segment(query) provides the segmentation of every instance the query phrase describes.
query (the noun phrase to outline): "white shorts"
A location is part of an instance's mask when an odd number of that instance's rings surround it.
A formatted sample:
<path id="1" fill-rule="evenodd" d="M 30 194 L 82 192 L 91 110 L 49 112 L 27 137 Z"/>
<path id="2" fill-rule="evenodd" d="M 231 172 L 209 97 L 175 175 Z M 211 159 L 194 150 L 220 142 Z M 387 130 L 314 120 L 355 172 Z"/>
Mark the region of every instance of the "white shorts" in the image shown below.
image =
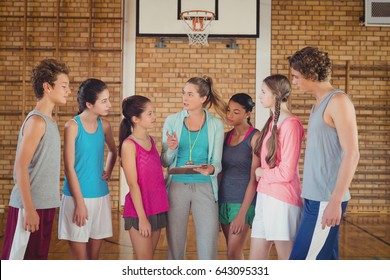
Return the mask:
<path id="1" fill-rule="evenodd" d="M 75 208 L 74 197 L 62 195 L 62 199 L 59 213 L 58 230 L 58 238 L 75 242 L 88 242 L 89 238 L 96 239 L 101 239 L 110 237 L 113 235 L 112 226 L 112 221 L 110 199 L 109 193 L 107 196 L 96 198 L 84 198 L 88 213 L 88 218 L 87 222 L 84 226 L 80 227 L 73 223 L 73 217 Z"/>
<path id="2" fill-rule="evenodd" d="M 253 222 L 251 234 L 251 238 L 259 238 L 271 241 L 294 241 L 300 224 L 302 208 L 284 202 L 262 193 L 258 193 L 255 210 L 255 216 Z"/>

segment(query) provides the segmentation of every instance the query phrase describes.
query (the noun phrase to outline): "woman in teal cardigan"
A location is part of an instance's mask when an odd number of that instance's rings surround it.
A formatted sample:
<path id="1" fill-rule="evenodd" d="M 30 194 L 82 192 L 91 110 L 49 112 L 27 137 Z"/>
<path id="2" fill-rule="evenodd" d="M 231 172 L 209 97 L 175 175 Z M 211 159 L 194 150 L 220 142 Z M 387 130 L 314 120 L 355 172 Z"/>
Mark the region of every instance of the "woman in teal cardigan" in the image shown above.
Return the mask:
<path id="1" fill-rule="evenodd" d="M 205 107 L 213 106 L 215 110 L 223 119 L 226 115 L 226 104 L 214 89 L 212 79 L 207 76 L 202 77 L 194 77 L 188 80 L 184 87 L 182 94 L 184 110 L 172 115 L 168 116 L 164 124 L 161 160 L 164 167 L 168 167 L 170 171 L 167 175 L 168 194 L 170 207 L 168 214 L 168 225 L 167 229 L 168 245 L 168 258 L 177 260 L 184 259 L 187 234 L 188 217 L 191 210 L 196 230 L 196 238 L 198 255 L 198 259 L 217 259 L 217 243 L 219 231 L 218 216 L 218 186 L 217 177 L 222 168 L 221 163 L 224 133 L 224 126 L 222 121 L 209 113 Z M 173 168 L 188 166 L 192 174 L 180 174 L 173 172 Z"/>

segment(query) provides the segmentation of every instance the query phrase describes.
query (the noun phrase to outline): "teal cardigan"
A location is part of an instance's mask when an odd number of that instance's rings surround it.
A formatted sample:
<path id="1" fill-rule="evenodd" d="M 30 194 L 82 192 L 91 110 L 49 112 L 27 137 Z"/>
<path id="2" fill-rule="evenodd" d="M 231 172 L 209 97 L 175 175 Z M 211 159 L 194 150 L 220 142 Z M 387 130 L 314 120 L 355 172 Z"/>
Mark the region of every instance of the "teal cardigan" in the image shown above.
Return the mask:
<path id="1" fill-rule="evenodd" d="M 224 136 L 224 126 L 222 121 L 212 115 L 205 109 L 203 109 L 206 114 L 206 118 L 208 131 L 208 141 L 209 145 L 208 156 L 208 164 L 213 165 L 215 170 L 210 176 L 215 201 L 218 201 L 218 184 L 217 177 L 222 169 L 222 163 L 221 165 Z M 164 123 L 162 135 L 162 143 L 161 162 L 164 167 L 168 167 L 168 169 L 176 167 L 178 147 L 176 150 L 168 149 L 166 131 L 171 135 L 176 131 L 177 138 L 180 139 L 184 122 L 184 118 L 188 116 L 188 112 L 186 109 L 175 114 L 168 116 Z M 171 175 L 167 175 L 167 186 L 169 187 L 171 180 Z"/>

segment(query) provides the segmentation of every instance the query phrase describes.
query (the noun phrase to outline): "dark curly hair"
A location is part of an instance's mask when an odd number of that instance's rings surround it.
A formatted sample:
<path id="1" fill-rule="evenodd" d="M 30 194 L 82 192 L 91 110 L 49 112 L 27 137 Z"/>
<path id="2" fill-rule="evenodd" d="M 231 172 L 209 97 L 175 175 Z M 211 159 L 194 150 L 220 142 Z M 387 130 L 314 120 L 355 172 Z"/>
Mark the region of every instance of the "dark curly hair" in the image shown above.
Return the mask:
<path id="1" fill-rule="evenodd" d="M 331 77 L 332 69 L 332 64 L 327 52 L 322 51 L 317 48 L 313 47 L 306 47 L 298 51 L 288 59 L 290 67 L 302 74 L 304 78 L 309 80 L 316 81 L 329 81 Z"/>
<path id="2" fill-rule="evenodd" d="M 31 77 L 31 81 L 32 85 L 35 95 L 38 100 L 42 99 L 44 94 L 43 84 L 46 82 L 50 84 L 53 88 L 56 80 L 57 80 L 57 76 L 62 73 L 67 75 L 69 74 L 69 70 L 65 64 L 54 59 L 44 59 L 37 65 L 32 69 Z"/>

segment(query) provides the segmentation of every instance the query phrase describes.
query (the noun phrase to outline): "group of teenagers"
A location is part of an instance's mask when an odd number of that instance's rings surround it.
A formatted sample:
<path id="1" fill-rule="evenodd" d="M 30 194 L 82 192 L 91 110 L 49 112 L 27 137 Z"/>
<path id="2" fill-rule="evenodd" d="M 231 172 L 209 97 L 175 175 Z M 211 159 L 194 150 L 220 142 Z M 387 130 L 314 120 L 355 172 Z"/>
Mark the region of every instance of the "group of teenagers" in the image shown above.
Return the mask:
<path id="1" fill-rule="evenodd" d="M 249 230 L 251 235 L 249 259 L 268 259 L 273 243 L 279 259 L 338 259 L 338 243 L 339 227 L 350 197 L 349 189 L 359 158 L 356 116 L 353 104 L 345 93 L 333 87 L 330 82 L 332 65 L 327 53 L 315 47 L 305 47 L 288 58 L 293 84 L 316 99 L 311 110 L 306 136 L 300 119 L 292 114 L 287 103 L 292 90 L 290 81 L 285 76 L 277 74 L 266 77 L 258 94 L 261 105 L 270 110 L 270 116 L 261 130 L 254 128 L 250 120 L 255 103 L 247 93 L 235 93 L 226 104 L 216 90 L 212 79 L 207 76 L 189 78 L 182 91 L 183 110 L 167 117 L 162 130 L 162 149 L 160 155 L 153 138 L 148 133 L 156 124 L 155 110 L 150 99 L 137 94 L 122 100 L 122 119 L 119 130 L 119 148 L 115 143 L 110 123 L 102 118 L 108 115 L 111 107 L 109 90 L 103 81 L 91 78 L 81 83 L 77 95 L 79 110 L 78 115 L 66 122 L 64 132 L 64 168 L 65 174 L 61 200 L 59 190 L 60 180 L 61 142 L 57 125 L 52 116 L 55 105 L 64 104 L 71 93 L 67 65 L 52 59 L 43 60 L 32 71 L 32 85 L 38 101 L 23 123 L 19 133 L 14 172 L 15 185 L 11 194 L 1 259 L 47 259 L 56 209 L 60 207 L 58 219 L 58 238 L 68 241 L 72 259 L 98 259 L 103 239 L 113 235 L 108 182 L 118 156 L 129 190 L 125 198 L 123 213 L 124 227 L 129 234 L 137 259 L 152 259 L 159 239 L 161 229 L 166 228 L 169 260 L 185 260 L 188 222 L 191 213 L 194 224 L 198 258 L 204 260 L 216 259 L 220 227 L 226 240 L 228 259 L 243 259 L 243 250 Z M 302 185 L 299 172 L 299 162 L 302 144 L 306 137 L 306 142 Z M 219 118 L 207 111 L 212 106 Z M 233 128 L 227 132 L 223 131 L 226 124 Z M 163 167 L 168 167 L 164 177 Z"/>

